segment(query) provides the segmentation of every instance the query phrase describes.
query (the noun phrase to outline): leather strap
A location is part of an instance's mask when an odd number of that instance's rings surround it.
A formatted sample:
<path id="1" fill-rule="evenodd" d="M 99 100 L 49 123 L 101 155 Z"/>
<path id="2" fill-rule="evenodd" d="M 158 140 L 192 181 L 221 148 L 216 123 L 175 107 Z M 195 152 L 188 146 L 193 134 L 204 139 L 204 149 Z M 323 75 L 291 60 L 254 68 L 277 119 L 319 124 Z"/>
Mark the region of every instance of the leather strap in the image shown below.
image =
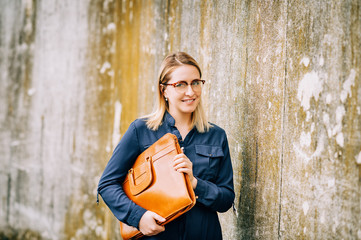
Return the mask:
<path id="1" fill-rule="evenodd" d="M 133 196 L 135 196 L 142 192 L 143 191 L 151 184 L 153 179 L 152 168 L 152 161 L 151 157 L 147 157 L 144 164 L 145 165 L 145 169 L 143 179 L 140 183 L 136 184 L 136 177 L 134 176 L 134 172 L 133 168 L 130 169 L 128 173 L 129 177 L 130 191 Z"/>

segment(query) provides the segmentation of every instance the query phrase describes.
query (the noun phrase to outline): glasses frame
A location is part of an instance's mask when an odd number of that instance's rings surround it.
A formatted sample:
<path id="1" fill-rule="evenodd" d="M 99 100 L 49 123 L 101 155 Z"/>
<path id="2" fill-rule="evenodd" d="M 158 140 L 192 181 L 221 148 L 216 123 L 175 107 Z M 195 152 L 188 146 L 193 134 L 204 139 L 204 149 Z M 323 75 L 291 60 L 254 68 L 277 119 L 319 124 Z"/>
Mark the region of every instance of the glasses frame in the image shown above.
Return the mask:
<path id="1" fill-rule="evenodd" d="M 176 83 L 169 84 L 167 83 L 163 84 L 163 83 L 160 85 L 167 86 L 173 86 L 175 89 L 176 91 L 177 89 L 176 85 L 181 83 L 185 83 L 187 86 L 188 88 L 189 84 L 194 92 L 194 90 L 192 86 L 192 82 L 195 81 L 201 81 L 201 84 L 204 85 L 205 81 L 206 80 L 199 79 L 196 79 L 192 80 L 190 84 L 187 82 L 183 80 L 175 82 Z"/>

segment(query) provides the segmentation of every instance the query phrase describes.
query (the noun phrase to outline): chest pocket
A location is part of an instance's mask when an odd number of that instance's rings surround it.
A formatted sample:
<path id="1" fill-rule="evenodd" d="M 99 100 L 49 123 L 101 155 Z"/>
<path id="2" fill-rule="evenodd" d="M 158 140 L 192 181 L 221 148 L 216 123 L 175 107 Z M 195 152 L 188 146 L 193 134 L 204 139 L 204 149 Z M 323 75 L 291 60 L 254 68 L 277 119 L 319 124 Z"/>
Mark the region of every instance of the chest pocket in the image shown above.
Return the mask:
<path id="1" fill-rule="evenodd" d="M 208 180 L 214 180 L 216 177 L 218 173 L 220 165 L 220 163 L 224 155 L 221 147 L 217 146 L 201 145 L 195 145 L 195 149 L 197 158 L 195 162 L 194 163 L 194 169 L 193 169 L 195 176 L 197 176 L 203 179 Z"/>

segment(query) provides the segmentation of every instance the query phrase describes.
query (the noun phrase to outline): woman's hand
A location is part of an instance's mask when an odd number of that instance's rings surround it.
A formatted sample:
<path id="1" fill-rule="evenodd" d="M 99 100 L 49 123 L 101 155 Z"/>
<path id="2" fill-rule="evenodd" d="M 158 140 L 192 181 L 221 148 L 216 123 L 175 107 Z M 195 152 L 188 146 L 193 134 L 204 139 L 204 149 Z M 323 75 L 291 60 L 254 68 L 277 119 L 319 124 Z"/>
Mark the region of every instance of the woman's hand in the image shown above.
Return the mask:
<path id="1" fill-rule="evenodd" d="M 155 213 L 151 211 L 146 211 L 140 220 L 139 225 L 139 229 L 142 233 L 144 235 L 149 236 L 156 235 L 165 230 L 165 227 L 158 224 L 156 221 L 161 222 L 167 221 L 166 220 L 166 219 Z"/>
<path id="2" fill-rule="evenodd" d="M 187 156 L 183 153 L 176 155 L 174 159 L 174 169 L 179 172 L 188 174 L 189 177 L 192 185 L 193 189 L 195 189 L 197 185 L 197 179 L 193 176 L 192 163 Z"/>

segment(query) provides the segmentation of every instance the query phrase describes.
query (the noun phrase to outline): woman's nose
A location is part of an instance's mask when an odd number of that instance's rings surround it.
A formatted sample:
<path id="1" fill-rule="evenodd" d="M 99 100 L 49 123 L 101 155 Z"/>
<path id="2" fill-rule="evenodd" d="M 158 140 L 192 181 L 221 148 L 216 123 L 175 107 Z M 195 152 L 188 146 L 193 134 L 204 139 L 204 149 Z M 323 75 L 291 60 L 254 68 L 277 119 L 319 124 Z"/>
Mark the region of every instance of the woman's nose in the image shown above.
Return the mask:
<path id="1" fill-rule="evenodd" d="M 187 89 L 185 93 L 186 93 L 186 95 L 192 96 L 194 93 L 192 86 L 189 84 L 188 86 L 187 84 Z"/>

